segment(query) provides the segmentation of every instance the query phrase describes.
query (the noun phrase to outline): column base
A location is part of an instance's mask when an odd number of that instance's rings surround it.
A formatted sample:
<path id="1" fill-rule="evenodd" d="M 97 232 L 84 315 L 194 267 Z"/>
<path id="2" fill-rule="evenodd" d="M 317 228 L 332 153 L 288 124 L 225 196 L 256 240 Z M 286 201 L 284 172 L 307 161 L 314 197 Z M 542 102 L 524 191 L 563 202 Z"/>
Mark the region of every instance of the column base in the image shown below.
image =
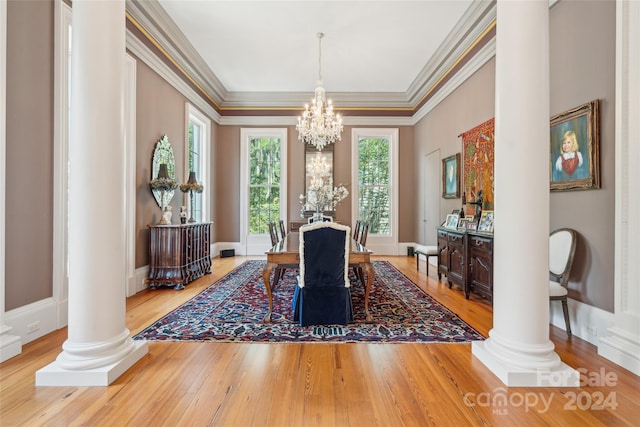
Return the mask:
<path id="1" fill-rule="evenodd" d="M 148 347 L 146 341 L 134 341 L 134 349 L 121 360 L 109 365 L 98 368 L 83 370 L 70 370 L 59 367 L 59 361 L 55 361 L 36 372 L 36 386 L 108 386 L 144 356 L 148 353 Z"/>
<path id="2" fill-rule="evenodd" d="M 472 344 L 472 354 L 482 362 L 486 366 L 508 387 L 580 387 L 580 376 L 579 372 L 562 362 L 556 367 L 552 368 L 534 369 L 530 369 L 514 366 L 507 363 L 503 360 L 499 359 L 490 351 L 485 346 L 486 341 L 474 341 Z"/>
<path id="3" fill-rule="evenodd" d="M 600 338 L 598 346 L 598 354 L 612 361 L 637 375 L 640 375 L 640 344 L 639 337 L 632 335 L 617 327 L 613 327 L 608 330 L 612 335 Z"/>
<path id="4" fill-rule="evenodd" d="M 22 347 L 21 338 L 18 336 L 6 334 L 2 334 L 0 337 L 0 362 L 3 362 L 15 356 L 19 355 L 22 351 Z"/>

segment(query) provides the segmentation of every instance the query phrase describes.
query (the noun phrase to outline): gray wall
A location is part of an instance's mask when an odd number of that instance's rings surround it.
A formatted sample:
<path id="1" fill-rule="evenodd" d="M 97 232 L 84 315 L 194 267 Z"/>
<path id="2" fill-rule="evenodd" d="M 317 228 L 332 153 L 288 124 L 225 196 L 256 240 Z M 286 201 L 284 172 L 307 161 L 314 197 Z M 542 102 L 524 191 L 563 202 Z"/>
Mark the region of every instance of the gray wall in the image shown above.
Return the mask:
<path id="1" fill-rule="evenodd" d="M 569 287 L 569 297 L 613 313 L 614 247 L 614 181 L 615 1 L 595 1 L 591 2 L 559 2 L 550 12 L 550 71 L 551 93 L 550 102 L 551 116 L 596 99 L 600 99 L 601 148 L 600 153 L 602 188 L 594 190 L 555 192 L 550 194 L 550 231 L 562 227 L 572 227 L 579 235 L 575 260 Z M 495 116 L 495 60 L 491 60 L 416 125 L 416 146 L 414 163 L 418 169 L 425 155 L 439 149 L 442 158 L 462 151 L 462 141 L 457 135 Z M 460 206 L 461 199 L 441 199 L 441 222 L 451 210 Z M 416 230 L 420 230 L 421 209 L 424 187 L 419 177 L 418 202 L 416 206 Z M 524 206 L 520 209 L 535 209 L 535 206 Z M 418 242 L 422 238 L 419 232 L 415 237 Z"/>
<path id="2" fill-rule="evenodd" d="M 614 247 L 615 157 L 615 2 L 608 0 L 588 2 L 560 2 L 552 9 L 550 17 L 550 42 L 551 84 L 550 111 L 552 116 L 595 99 L 600 99 L 600 143 L 601 189 L 551 193 L 550 228 L 572 227 L 581 235 L 576 249 L 576 257 L 569 287 L 570 297 L 610 312 L 614 311 Z"/>
<path id="3" fill-rule="evenodd" d="M 53 223 L 53 1 L 8 1 L 7 6 L 7 91 L 6 144 L 6 199 L 5 302 L 5 310 L 11 310 L 52 296 Z"/>

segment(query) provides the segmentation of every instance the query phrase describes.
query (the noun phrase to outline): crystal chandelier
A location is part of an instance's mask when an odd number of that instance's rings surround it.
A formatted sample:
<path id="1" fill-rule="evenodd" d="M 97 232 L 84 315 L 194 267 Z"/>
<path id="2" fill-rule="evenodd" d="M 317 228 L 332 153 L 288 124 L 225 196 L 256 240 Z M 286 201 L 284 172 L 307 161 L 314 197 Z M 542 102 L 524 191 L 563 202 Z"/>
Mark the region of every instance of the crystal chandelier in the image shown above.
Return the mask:
<path id="1" fill-rule="evenodd" d="M 318 80 L 311 106 L 305 104 L 305 110 L 302 116 L 298 118 L 298 123 L 296 128 L 299 132 L 299 140 L 305 143 L 315 146 L 317 150 L 321 150 L 327 145 L 341 139 L 341 134 L 343 129 L 341 117 L 333 113 L 333 106 L 330 100 L 327 101 L 325 97 L 325 91 L 322 85 L 321 62 L 321 41 L 324 35 L 322 32 L 317 34 L 319 42 L 319 65 Z"/>

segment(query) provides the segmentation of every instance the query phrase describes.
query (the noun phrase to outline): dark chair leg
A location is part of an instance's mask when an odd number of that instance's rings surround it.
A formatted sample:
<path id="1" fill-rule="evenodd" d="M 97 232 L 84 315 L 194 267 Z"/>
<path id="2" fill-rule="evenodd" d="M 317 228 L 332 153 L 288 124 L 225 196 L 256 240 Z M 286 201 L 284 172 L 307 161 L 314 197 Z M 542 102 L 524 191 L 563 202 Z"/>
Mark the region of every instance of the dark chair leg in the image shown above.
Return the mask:
<path id="1" fill-rule="evenodd" d="M 273 280 L 272 291 L 273 289 L 274 291 L 283 275 L 285 269 L 277 266 L 274 272 L 274 276 Z"/>
<path id="2" fill-rule="evenodd" d="M 415 254 L 416 258 L 416 268 L 418 272 L 419 270 L 419 254 L 417 253 Z"/>
<path id="3" fill-rule="evenodd" d="M 572 336 L 570 324 L 570 321 L 568 309 L 567 299 L 566 298 L 561 301 L 562 302 L 562 306 L 566 327 L 566 331 L 569 338 Z"/>

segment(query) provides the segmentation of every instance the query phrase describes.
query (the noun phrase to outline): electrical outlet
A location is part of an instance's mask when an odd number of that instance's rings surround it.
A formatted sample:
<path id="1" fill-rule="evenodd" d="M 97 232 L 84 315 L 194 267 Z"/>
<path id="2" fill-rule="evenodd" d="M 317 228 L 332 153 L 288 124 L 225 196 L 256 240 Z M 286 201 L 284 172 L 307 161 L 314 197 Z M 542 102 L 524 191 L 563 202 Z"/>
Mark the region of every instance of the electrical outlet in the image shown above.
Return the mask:
<path id="1" fill-rule="evenodd" d="M 31 323 L 26 326 L 27 329 L 27 333 L 32 333 L 40 329 L 40 321 L 36 321 Z"/>
<path id="2" fill-rule="evenodd" d="M 597 329 L 596 327 L 591 325 L 587 325 L 586 328 L 587 331 L 590 335 L 597 336 Z"/>

